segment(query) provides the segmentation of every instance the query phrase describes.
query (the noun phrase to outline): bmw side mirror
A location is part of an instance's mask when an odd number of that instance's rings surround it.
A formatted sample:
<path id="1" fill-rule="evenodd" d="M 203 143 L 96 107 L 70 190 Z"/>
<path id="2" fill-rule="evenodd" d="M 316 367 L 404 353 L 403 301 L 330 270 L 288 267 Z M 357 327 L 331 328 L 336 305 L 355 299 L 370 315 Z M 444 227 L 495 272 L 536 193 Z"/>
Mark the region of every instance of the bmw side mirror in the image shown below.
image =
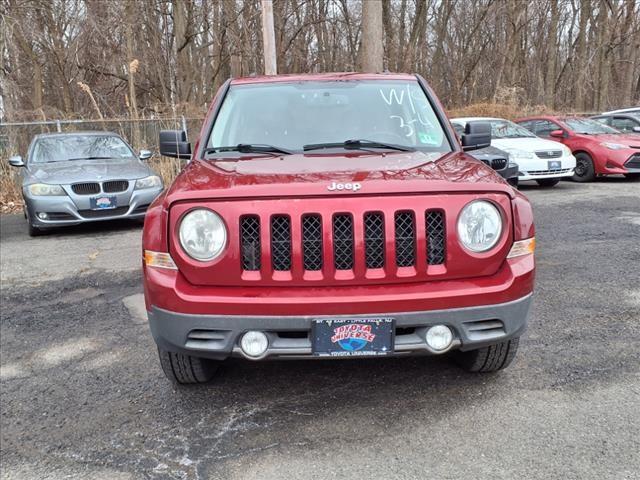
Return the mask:
<path id="1" fill-rule="evenodd" d="M 563 130 L 559 129 L 558 130 L 554 130 L 549 133 L 550 136 L 556 138 L 564 138 L 565 135 Z"/>
<path id="2" fill-rule="evenodd" d="M 471 121 L 466 123 L 464 133 L 461 138 L 463 151 L 470 151 L 489 147 L 491 143 L 491 125 L 489 122 L 481 121 Z"/>
<path id="3" fill-rule="evenodd" d="M 179 130 L 162 130 L 159 134 L 159 149 L 162 156 L 184 159 L 191 159 L 191 145 L 187 140 L 186 132 Z"/>
<path id="4" fill-rule="evenodd" d="M 151 158 L 152 157 L 152 153 L 150 150 L 146 150 L 142 149 L 144 150 L 140 150 L 139 155 L 139 159 L 143 161 L 145 161 Z"/>
<path id="5" fill-rule="evenodd" d="M 632 130 L 634 131 L 632 132 L 640 133 L 640 126 L 634 126 Z"/>
<path id="6" fill-rule="evenodd" d="M 21 156 L 19 155 L 14 155 L 16 156 L 11 156 L 9 159 L 9 164 L 14 167 L 24 167 L 25 165 Z"/>

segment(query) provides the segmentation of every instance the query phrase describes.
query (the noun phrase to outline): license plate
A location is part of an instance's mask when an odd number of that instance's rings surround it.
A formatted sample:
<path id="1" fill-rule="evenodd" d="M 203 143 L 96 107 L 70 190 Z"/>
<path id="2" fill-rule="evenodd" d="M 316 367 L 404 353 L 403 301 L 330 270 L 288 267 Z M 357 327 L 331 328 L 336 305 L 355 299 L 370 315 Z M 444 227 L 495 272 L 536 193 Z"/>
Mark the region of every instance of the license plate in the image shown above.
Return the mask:
<path id="1" fill-rule="evenodd" d="M 557 170 L 561 169 L 561 161 L 549 161 L 548 164 L 548 170 Z"/>
<path id="2" fill-rule="evenodd" d="M 112 209 L 117 207 L 117 203 L 116 196 L 101 196 L 95 197 L 90 198 L 90 203 L 91 209 L 95 210 Z"/>
<path id="3" fill-rule="evenodd" d="M 377 318 L 329 319 L 315 320 L 312 325 L 312 351 L 315 356 L 337 357 L 360 356 L 381 356 L 393 353 L 394 345 L 394 318 Z"/>

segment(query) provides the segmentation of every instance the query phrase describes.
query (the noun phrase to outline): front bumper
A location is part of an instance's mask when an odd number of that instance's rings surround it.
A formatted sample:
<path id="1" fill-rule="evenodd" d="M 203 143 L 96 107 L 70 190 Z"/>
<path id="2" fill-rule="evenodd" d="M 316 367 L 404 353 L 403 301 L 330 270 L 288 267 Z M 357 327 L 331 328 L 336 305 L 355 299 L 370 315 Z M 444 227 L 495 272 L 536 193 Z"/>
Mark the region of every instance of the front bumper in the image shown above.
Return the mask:
<path id="1" fill-rule="evenodd" d="M 117 196 L 117 208 L 108 210 L 91 210 L 81 202 L 88 203 L 89 196 L 84 196 L 81 200 L 74 195 L 56 196 L 32 196 L 26 188 L 23 193 L 30 220 L 33 226 L 41 228 L 76 225 L 81 223 L 99 221 L 121 219 L 125 218 L 134 219 L 144 218 L 147 208 L 162 191 L 162 187 L 137 190 L 130 186 L 130 191 L 112 194 L 101 194 Z M 42 212 L 47 213 L 48 219 L 42 219 L 37 215 Z M 78 208 L 79 204 L 88 208 Z"/>
<path id="2" fill-rule="evenodd" d="M 532 159 L 524 159 L 516 158 L 515 160 L 519 167 L 519 181 L 526 181 L 559 178 L 572 177 L 576 166 L 576 158 L 572 155 L 566 156 L 554 159 L 542 159 L 538 158 Z M 560 161 L 561 164 L 559 169 L 549 170 L 549 161 Z"/>
<path id="3" fill-rule="evenodd" d="M 245 357 L 238 344 L 243 333 L 250 330 L 264 331 L 269 340 L 268 350 L 259 360 L 273 358 L 320 358 L 313 355 L 311 341 L 311 326 L 315 319 L 363 318 L 379 316 L 374 314 L 359 315 L 273 316 L 215 315 L 182 314 L 165 310 L 152 306 L 148 314 L 150 328 L 156 343 L 161 349 L 200 357 L 221 360 L 231 357 Z M 440 323 L 448 326 L 454 331 L 454 341 L 451 348 L 469 350 L 501 342 L 521 335 L 526 328 L 532 293 L 516 300 L 501 304 L 440 310 L 396 313 L 384 313 L 385 318 L 390 316 L 395 319 L 395 344 L 393 356 L 405 355 L 434 354 L 425 341 L 425 336 L 429 327 Z"/>

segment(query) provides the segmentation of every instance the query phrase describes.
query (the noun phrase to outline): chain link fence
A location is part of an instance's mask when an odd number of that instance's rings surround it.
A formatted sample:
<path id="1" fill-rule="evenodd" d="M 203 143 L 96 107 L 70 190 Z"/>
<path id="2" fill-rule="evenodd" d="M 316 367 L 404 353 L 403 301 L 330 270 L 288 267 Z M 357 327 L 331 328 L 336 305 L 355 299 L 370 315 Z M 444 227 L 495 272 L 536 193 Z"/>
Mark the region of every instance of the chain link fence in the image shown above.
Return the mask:
<path id="1" fill-rule="evenodd" d="M 35 135 L 42 133 L 90 131 L 102 131 L 119 133 L 136 151 L 147 149 L 155 153 L 148 163 L 163 179 L 165 184 L 169 184 L 184 166 L 186 161 L 160 156 L 158 150 L 159 130 L 172 129 L 185 130 L 192 141 L 199 132 L 203 119 L 182 117 L 164 119 L 141 119 L 137 120 L 125 119 L 83 120 L 55 120 L 6 123 L 0 124 L 0 210 L 4 212 L 21 210 L 22 204 L 18 169 L 9 166 L 8 160 L 11 155 L 26 156 L 29 145 Z"/>

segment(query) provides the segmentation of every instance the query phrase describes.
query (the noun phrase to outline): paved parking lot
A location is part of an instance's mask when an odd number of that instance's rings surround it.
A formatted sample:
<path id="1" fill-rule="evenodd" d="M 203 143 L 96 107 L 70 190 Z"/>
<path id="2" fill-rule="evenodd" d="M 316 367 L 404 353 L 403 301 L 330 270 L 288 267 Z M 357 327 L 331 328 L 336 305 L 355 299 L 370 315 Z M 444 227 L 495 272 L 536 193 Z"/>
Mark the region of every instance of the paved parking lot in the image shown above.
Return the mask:
<path id="1" fill-rule="evenodd" d="M 147 326 L 138 313 L 140 297 L 140 227 L 129 223 L 75 228 L 38 238 L 29 238 L 21 215 L 1 217 L 1 419 L 2 478 L 115 478 L 441 478 L 640 479 L 640 184 L 620 178 L 583 185 L 565 182 L 551 189 L 523 188 L 535 207 L 539 250 L 537 292 L 528 330 L 515 363 L 501 374 L 483 376 L 466 374 L 441 357 L 369 361 L 228 363 L 214 385 L 177 390 L 164 379 Z"/>

